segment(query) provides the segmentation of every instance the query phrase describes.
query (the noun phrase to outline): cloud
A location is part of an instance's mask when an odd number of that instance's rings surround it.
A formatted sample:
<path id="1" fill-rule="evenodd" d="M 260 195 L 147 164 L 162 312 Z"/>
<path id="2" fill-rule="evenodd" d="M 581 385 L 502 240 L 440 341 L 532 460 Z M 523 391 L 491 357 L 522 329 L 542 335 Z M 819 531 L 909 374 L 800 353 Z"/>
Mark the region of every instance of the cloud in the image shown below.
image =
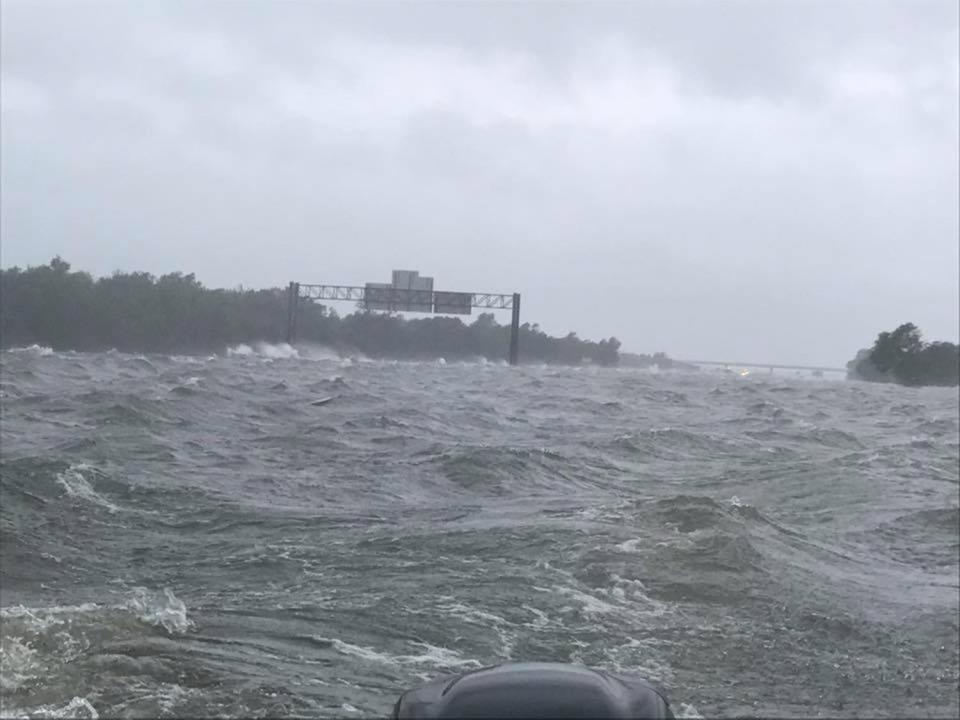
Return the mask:
<path id="1" fill-rule="evenodd" d="M 162 5 L 59 6 L 53 14 L 16 2 L 4 4 L 2 78 L 4 263 L 43 262 L 56 252 L 99 273 L 119 267 L 194 271 L 210 285 L 279 285 L 294 277 L 351 283 L 377 279 L 395 266 L 416 266 L 449 289 L 524 290 L 524 311 L 550 331 L 619 336 L 630 348 L 693 355 L 716 353 L 793 361 L 839 362 L 883 327 L 911 318 L 933 336 L 957 337 L 958 68 L 956 11 L 951 4 L 789 4 L 774 12 L 750 5 L 557 4 L 550 11 L 518 5 L 307 4 Z"/>
<path id="2" fill-rule="evenodd" d="M 14 76 L 3 77 L 3 82 L 0 86 L 0 101 L 5 112 L 25 116 L 43 116 L 49 111 L 50 103 L 49 97 L 38 84 L 23 80 Z"/>

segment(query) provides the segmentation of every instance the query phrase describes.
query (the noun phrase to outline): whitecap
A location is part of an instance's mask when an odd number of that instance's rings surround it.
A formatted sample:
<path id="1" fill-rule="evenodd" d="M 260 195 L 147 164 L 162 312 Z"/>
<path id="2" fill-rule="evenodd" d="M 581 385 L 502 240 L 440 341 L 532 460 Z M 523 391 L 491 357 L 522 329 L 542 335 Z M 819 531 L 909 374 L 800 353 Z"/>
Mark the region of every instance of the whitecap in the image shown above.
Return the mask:
<path id="1" fill-rule="evenodd" d="M 507 622 L 503 617 L 457 602 L 438 606 L 439 610 L 456 615 L 461 618 L 474 621 L 480 624 L 490 623 L 497 624 L 506 624 Z"/>
<path id="2" fill-rule="evenodd" d="M 73 661 L 89 649 L 89 642 L 87 638 L 72 631 L 72 625 L 78 614 L 89 613 L 100 609 L 95 603 L 76 606 L 66 606 L 47 608 L 29 608 L 22 606 L 0 608 L 3 632 L 0 636 L 0 689 L 5 693 L 18 690 L 36 680 L 41 680 L 49 676 L 54 665 Z"/>
<path id="3" fill-rule="evenodd" d="M 536 608 L 526 604 L 525 604 L 520 607 L 534 615 L 534 619 L 532 622 L 524 624 L 525 626 L 535 630 L 540 630 L 546 627 L 550 624 L 550 619 L 544 612 Z"/>
<path id="4" fill-rule="evenodd" d="M 50 623 L 42 619 L 40 615 L 56 616 L 68 614 L 87 613 L 100 609 L 100 606 L 94 603 L 84 603 L 79 605 L 67 606 L 56 606 L 45 608 L 30 608 L 20 605 L 0 608 L 0 619 L 27 618 L 35 623 L 41 623 L 35 627 L 43 631 Z"/>
<path id="5" fill-rule="evenodd" d="M 365 660 L 384 664 L 399 665 L 429 665 L 437 667 L 481 667 L 481 663 L 473 659 L 465 659 L 456 651 L 422 642 L 411 643 L 424 650 L 419 654 L 393 655 L 369 647 L 352 644 L 336 638 L 326 638 L 317 636 L 313 638 L 319 642 L 328 643 L 338 652 Z"/>
<path id="6" fill-rule="evenodd" d="M 299 358 L 299 354 L 298 350 L 287 343 L 272 344 L 268 343 L 257 343 L 255 347 L 258 354 L 266 358 L 273 359 L 294 359 Z"/>
<path id="7" fill-rule="evenodd" d="M 702 720 L 703 716 L 692 704 L 686 703 L 680 703 L 675 712 L 675 717 L 679 720 Z"/>
<path id="8" fill-rule="evenodd" d="M 13 637 L 0 639 L 0 688 L 5 692 L 17 691 L 40 674 L 42 669 L 35 650 L 19 638 Z"/>
<path id="9" fill-rule="evenodd" d="M 629 553 L 638 553 L 639 549 L 638 547 L 643 540 L 640 538 L 633 538 L 620 543 L 615 546 L 618 551 Z"/>
<path id="10" fill-rule="evenodd" d="M 84 477 L 83 472 L 92 470 L 91 466 L 84 464 L 75 464 L 70 466 L 62 472 L 57 474 L 58 483 L 62 486 L 69 497 L 81 499 L 106 508 L 113 514 L 121 509 L 96 492 L 88 480 Z"/>
<path id="11" fill-rule="evenodd" d="M 242 343 L 227 349 L 227 357 L 240 356 L 251 356 L 255 354 L 253 348 L 248 345 Z"/>
<path id="12" fill-rule="evenodd" d="M 163 627 L 170 634 L 186 632 L 193 624 L 188 618 L 185 604 L 174 595 L 173 591 L 166 587 L 162 590 L 162 597 L 157 593 L 153 593 L 142 587 L 137 587 L 133 589 L 134 596 L 129 602 L 130 609 L 137 613 L 140 620 L 155 626 Z"/>
<path id="13" fill-rule="evenodd" d="M 438 610 L 448 613 L 466 622 L 483 627 L 492 629 L 499 639 L 501 646 L 500 655 L 507 658 L 511 657 L 516 641 L 516 633 L 508 629 L 510 624 L 504 617 L 457 602 L 453 602 L 438 606 Z"/>
<path id="14" fill-rule="evenodd" d="M 84 720 L 95 720 L 99 719 L 99 714 L 90 702 L 85 698 L 75 696 L 68 702 L 62 705 L 51 704 L 43 705 L 28 709 L 24 708 L 20 709 L 5 707 L 0 712 L 0 717 L 7 718 L 50 718 Z"/>
<path id="15" fill-rule="evenodd" d="M 601 614 L 618 612 L 619 608 L 614 605 L 588 594 L 572 588 L 556 585 L 549 589 L 537 587 L 533 588 L 545 592 L 552 592 L 557 594 L 577 601 L 581 604 L 582 610 L 585 614 Z"/>
<path id="16" fill-rule="evenodd" d="M 288 343 L 280 343 L 274 344 L 263 342 L 258 342 L 251 346 L 245 343 L 238 344 L 227 349 L 227 357 L 259 357 L 265 360 L 290 359 L 296 359 L 300 358 L 299 351 Z"/>
<path id="17" fill-rule="evenodd" d="M 54 355 L 54 351 L 51 347 L 34 344 L 29 346 L 16 348 L 11 348 L 8 352 L 15 353 L 20 353 L 31 354 L 43 357 Z"/>
<path id="18" fill-rule="evenodd" d="M 667 605 L 651 598 L 647 593 L 645 585 L 638 579 L 624 578 L 614 573 L 611 577 L 614 583 L 614 587 L 610 590 L 610 594 L 617 598 L 634 603 L 641 603 L 647 607 L 647 614 L 658 616 L 665 614 L 667 610 Z"/>

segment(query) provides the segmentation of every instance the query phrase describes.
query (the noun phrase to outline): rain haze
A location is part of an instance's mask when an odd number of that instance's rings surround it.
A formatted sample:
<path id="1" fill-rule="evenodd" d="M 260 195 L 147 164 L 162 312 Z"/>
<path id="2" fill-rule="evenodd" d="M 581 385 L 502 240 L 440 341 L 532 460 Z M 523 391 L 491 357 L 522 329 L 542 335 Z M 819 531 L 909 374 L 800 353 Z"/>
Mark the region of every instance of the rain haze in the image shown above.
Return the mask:
<path id="1" fill-rule="evenodd" d="M 476 717 L 819 718 L 960 717 L 960 253 L 960 5 L 936 1 L 385 2 L 0 0 L 0 235 L 0 718 Z"/>
<path id="2" fill-rule="evenodd" d="M 353 284 L 389 279 L 390 269 L 409 267 L 435 277 L 437 289 L 523 293 L 523 318 L 554 334 L 620 338 L 624 350 L 695 358 L 841 365 L 881 331 L 911 320 L 931 339 L 956 340 L 958 332 L 958 7 L 956 2 L 687 3 L 65 3 L 4 1 L 2 10 L 2 265 L 39 265 L 57 254 L 95 276 L 121 270 L 194 272 L 209 287 L 279 287 L 291 280 Z"/>

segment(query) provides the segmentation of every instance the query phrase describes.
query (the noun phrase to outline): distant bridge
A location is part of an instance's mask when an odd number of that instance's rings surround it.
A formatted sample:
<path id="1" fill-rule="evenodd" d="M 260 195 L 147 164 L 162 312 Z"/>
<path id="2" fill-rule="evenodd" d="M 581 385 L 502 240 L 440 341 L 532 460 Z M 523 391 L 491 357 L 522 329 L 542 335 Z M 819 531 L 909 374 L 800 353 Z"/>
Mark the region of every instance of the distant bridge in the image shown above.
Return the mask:
<path id="1" fill-rule="evenodd" d="M 822 366 L 791 365 L 756 362 L 735 362 L 717 361 L 685 360 L 684 362 L 694 365 L 699 365 L 742 368 L 756 368 L 767 369 L 772 372 L 774 369 L 789 370 L 796 370 L 816 372 L 847 373 L 847 368 L 841 368 Z"/>

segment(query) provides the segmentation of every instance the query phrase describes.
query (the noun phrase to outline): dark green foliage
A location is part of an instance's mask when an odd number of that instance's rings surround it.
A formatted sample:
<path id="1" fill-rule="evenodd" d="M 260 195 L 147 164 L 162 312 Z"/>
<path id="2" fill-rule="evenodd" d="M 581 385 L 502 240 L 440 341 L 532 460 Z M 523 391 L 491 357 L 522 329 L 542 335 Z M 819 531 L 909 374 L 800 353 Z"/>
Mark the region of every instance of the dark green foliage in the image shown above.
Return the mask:
<path id="1" fill-rule="evenodd" d="M 904 323 L 892 332 L 880 332 L 870 354 L 871 362 L 881 372 L 893 371 L 902 364 L 907 357 L 919 353 L 923 347 L 920 332 L 913 323 Z"/>
<path id="2" fill-rule="evenodd" d="M 960 346 L 947 342 L 924 343 L 919 329 L 913 323 L 905 323 L 891 332 L 880 332 L 872 348 L 859 351 L 856 357 L 847 364 L 849 377 L 878 382 L 895 382 L 911 386 L 931 385 L 954 386 L 960 384 Z"/>
<path id="3" fill-rule="evenodd" d="M 38 344 L 61 350 L 95 351 L 112 348 L 133 352 L 218 352 L 234 344 L 257 342 L 282 342 L 286 337 L 287 306 L 286 288 L 254 291 L 207 289 L 191 274 L 172 273 L 158 278 L 146 273 L 119 273 L 95 280 L 87 273 L 70 271 L 70 265 L 58 257 L 45 266 L 0 270 L 0 345 L 10 347 Z M 360 352 L 373 357 L 422 358 L 472 358 L 505 359 L 509 342 L 509 325 L 499 325 L 492 314 L 483 313 L 467 326 L 459 318 L 437 317 L 409 320 L 397 315 L 359 311 L 343 317 L 319 304 L 301 300 L 297 340 L 324 344 L 345 352 Z M 523 324 L 519 341 L 523 361 L 569 364 L 588 362 L 609 365 L 618 363 L 620 342 L 613 338 L 595 343 L 579 339 L 574 332 L 563 338 L 549 337 L 535 325 Z"/>
<path id="4" fill-rule="evenodd" d="M 935 342 L 924 345 L 918 352 L 906 356 L 895 370 L 895 374 L 899 381 L 909 385 L 931 385 L 954 386 L 960 384 L 960 348 L 956 345 L 946 342 Z"/>

